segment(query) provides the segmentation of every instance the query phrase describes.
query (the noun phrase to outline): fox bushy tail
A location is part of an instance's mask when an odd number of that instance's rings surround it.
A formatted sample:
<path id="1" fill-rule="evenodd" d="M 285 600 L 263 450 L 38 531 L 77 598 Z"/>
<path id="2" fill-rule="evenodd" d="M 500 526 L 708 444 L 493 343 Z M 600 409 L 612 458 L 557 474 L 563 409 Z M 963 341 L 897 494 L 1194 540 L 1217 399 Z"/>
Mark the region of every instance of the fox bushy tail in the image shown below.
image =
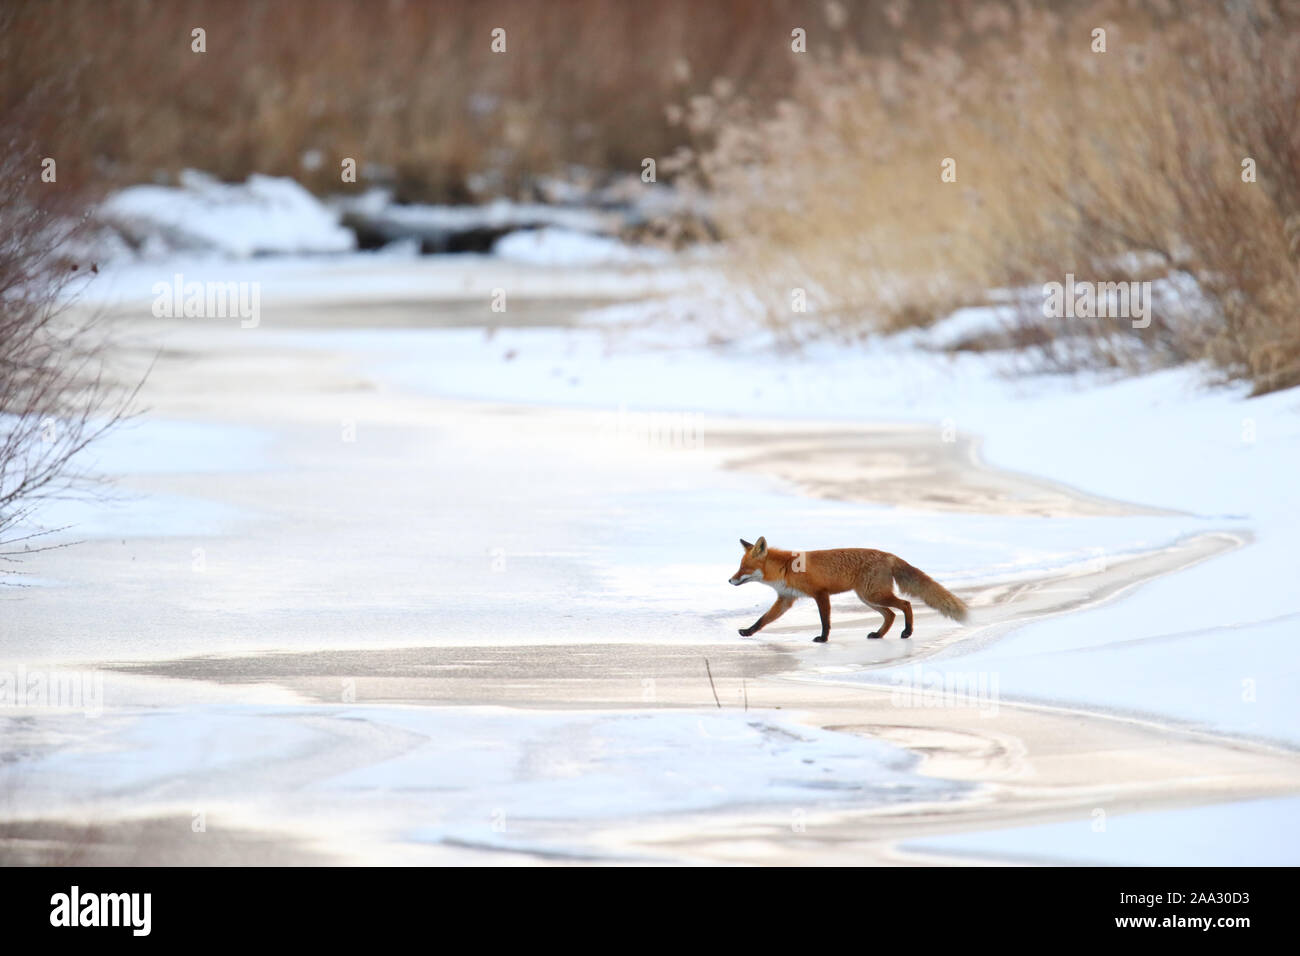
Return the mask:
<path id="1" fill-rule="evenodd" d="M 917 597 L 946 617 L 963 622 L 967 618 L 968 609 L 962 601 L 921 570 L 896 557 L 892 569 L 892 577 L 906 595 Z"/>

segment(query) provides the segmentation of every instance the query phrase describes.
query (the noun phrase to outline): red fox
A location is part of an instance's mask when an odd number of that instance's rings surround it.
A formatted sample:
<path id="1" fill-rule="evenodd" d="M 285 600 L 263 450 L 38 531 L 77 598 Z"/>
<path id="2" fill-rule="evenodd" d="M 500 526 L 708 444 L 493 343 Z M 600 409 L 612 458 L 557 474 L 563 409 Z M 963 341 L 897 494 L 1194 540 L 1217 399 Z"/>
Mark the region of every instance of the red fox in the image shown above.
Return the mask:
<path id="1" fill-rule="evenodd" d="M 911 603 L 894 595 L 893 582 L 897 582 L 903 592 L 919 598 L 946 617 L 961 621 L 967 617 L 967 606 L 926 574 L 891 553 L 876 550 L 849 548 L 803 552 L 791 552 L 768 547 L 764 537 L 752 544 L 742 539 L 740 543 L 745 550 L 740 566 L 729 582 L 737 586 L 752 581 L 764 582 L 778 593 L 777 601 L 752 626 L 738 631 L 743 636 L 750 636 L 786 613 L 798 598 L 808 596 L 816 600 L 823 629 L 814 642 L 827 642 L 830 628 L 830 595 L 853 590 L 864 603 L 883 614 L 883 625 L 867 638 L 882 638 L 894 623 L 896 608 L 903 612 L 906 624 L 900 638 L 907 639 L 913 634 L 913 616 Z"/>

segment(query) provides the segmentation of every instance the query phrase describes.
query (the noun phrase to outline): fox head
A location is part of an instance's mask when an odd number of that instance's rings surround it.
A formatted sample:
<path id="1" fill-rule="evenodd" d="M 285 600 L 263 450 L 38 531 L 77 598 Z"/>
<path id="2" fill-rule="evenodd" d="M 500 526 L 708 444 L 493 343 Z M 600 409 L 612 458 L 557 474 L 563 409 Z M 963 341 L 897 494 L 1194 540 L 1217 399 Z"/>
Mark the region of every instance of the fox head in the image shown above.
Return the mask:
<path id="1" fill-rule="evenodd" d="M 750 543 L 741 538 L 740 543 L 745 550 L 738 571 L 729 579 L 729 583 L 737 586 L 750 581 L 763 581 L 762 567 L 767 553 L 767 545 L 764 537 L 759 537 L 756 543 Z"/>

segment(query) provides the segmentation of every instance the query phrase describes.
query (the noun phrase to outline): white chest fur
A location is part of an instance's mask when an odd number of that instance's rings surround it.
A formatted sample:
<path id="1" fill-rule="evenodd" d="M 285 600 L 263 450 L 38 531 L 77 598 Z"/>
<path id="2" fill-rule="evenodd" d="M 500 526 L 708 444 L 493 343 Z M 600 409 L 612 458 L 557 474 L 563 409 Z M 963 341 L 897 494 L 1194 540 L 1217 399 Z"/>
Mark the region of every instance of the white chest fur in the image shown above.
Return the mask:
<path id="1" fill-rule="evenodd" d="M 762 582 L 776 591 L 781 597 L 795 599 L 805 596 L 804 593 L 788 585 L 781 581 L 771 581 L 763 580 Z"/>

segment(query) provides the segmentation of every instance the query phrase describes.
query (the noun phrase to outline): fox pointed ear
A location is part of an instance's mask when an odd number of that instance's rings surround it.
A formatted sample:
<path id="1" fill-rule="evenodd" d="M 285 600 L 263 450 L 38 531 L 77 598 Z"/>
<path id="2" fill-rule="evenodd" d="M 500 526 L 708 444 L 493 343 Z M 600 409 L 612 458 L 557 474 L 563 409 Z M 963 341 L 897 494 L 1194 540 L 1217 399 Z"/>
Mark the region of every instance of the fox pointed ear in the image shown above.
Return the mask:
<path id="1" fill-rule="evenodd" d="M 756 556 L 759 556 L 765 553 L 767 548 L 765 537 L 760 536 L 753 546 L 753 550 Z"/>
<path id="2" fill-rule="evenodd" d="M 742 538 L 739 542 L 746 551 L 750 550 L 754 545 L 750 542 L 746 541 Z"/>

